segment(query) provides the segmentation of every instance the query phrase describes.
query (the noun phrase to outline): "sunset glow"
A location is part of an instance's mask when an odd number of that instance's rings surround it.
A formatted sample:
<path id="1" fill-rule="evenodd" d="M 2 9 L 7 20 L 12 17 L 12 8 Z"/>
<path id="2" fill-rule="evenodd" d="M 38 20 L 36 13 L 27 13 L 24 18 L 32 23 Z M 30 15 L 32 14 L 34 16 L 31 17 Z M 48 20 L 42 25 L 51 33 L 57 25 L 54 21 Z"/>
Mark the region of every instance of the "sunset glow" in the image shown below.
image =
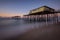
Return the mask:
<path id="1" fill-rule="evenodd" d="M 21 16 L 22 18 L 23 14 L 12 14 L 8 13 L 10 14 L 6 13 L 0 13 L 0 16 L 4 17 L 8 17 L 17 16 Z"/>

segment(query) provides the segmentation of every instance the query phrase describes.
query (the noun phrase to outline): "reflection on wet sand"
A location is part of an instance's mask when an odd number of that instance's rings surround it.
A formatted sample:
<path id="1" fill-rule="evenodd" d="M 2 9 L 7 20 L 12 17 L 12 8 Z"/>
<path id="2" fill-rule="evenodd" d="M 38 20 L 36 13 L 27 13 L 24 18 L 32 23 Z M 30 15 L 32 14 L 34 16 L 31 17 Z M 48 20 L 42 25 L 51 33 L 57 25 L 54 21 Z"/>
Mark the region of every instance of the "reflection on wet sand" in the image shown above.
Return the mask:
<path id="1" fill-rule="evenodd" d="M 60 23 L 56 23 L 58 24 L 53 24 L 45 25 L 45 26 L 32 29 L 31 29 L 24 33 L 20 35 L 19 35 L 16 37 L 5 39 L 7 40 L 11 39 L 9 40 L 60 40 Z"/>
<path id="2" fill-rule="evenodd" d="M 22 20 L 14 20 L 10 19 L 12 20 L 1 20 L 0 23 L 0 36 L 1 34 L 0 39 L 1 39 L 13 37 L 15 37 L 29 30 L 35 28 L 39 28 L 37 27 L 42 26 L 42 24 L 46 25 L 45 24 L 43 21 L 42 23 L 38 22 L 26 22 Z"/>

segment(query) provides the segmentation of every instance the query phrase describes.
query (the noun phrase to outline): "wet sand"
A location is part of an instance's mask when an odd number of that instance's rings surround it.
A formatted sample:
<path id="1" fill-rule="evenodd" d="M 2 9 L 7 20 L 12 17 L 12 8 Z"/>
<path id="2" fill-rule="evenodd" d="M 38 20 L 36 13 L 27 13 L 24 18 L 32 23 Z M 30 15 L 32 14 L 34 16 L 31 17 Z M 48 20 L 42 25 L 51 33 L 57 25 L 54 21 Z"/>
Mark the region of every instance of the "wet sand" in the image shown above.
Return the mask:
<path id="1" fill-rule="evenodd" d="M 60 22 L 56 24 L 54 24 L 46 25 L 42 27 L 36 28 L 29 30 L 23 34 L 17 36 L 17 37 L 5 39 L 6 40 L 60 40 Z"/>

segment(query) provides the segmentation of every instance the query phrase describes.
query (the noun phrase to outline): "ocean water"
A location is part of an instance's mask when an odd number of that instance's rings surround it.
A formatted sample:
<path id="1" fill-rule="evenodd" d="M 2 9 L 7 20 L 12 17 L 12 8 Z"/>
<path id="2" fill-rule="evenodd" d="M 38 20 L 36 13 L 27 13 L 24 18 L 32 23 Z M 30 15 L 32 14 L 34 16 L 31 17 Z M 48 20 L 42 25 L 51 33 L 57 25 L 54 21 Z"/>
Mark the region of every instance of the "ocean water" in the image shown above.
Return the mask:
<path id="1" fill-rule="evenodd" d="M 24 33 L 25 32 L 26 32 L 31 29 L 36 28 L 43 27 L 44 25 L 52 24 L 53 24 L 52 20 L 51 22 L 47 22 L 48 23 L 46 24 L 46 22 L 31 22 L 22 20 L 16 20 L 12 19 L 8 19 L 6 20 L 0 20 L 0 38 L 7 38 L 16 36 Z"/>

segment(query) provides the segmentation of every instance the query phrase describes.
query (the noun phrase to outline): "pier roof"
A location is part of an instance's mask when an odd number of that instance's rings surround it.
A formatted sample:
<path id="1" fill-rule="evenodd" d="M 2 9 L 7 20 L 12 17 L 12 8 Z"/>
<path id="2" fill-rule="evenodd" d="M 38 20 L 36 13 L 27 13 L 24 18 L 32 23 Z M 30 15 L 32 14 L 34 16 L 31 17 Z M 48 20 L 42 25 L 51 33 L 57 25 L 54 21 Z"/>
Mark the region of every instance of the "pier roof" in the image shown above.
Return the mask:
<path id="1" fill-rule="evenodd" d="M 43 6 L 32 10 L 31 9 L 29 15 L 34 15 L 45 14 L 49 14 L 54 12 L 56 10 L 52 8 L 47 6 Z"/>
<path id="2" fill-rule="evenodd" d="M 36 15 L 40 15 L 49 14 L 60 13 L 60 9 L 59 11 L 57 11 L 54 9 L 50 7 L 46 6 L 43 6 L 30 10 L 29 14 L 23 16 L 25 16 Z"/>

